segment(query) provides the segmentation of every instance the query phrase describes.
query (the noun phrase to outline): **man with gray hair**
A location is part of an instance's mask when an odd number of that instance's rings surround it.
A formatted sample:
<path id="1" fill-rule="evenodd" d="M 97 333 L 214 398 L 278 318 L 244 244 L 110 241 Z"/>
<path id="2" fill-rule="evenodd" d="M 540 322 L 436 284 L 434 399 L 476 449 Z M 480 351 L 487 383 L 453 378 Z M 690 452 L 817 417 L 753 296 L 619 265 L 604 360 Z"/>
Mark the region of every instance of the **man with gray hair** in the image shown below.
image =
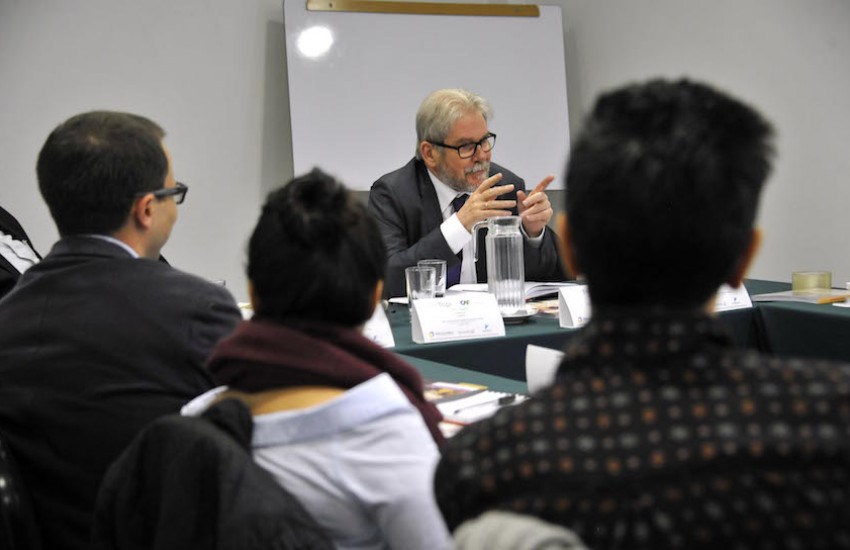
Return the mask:
<path id="1" fill-rule="evenodd" d="M 484 247 L 480 245 L 479 262 L 474 262 L 472 255 L 472 229 L 475 223 L 496 216 L 518 215 L 522 217 L 526 280 L 563 280 L 565 275 L 561 267 L 556 236 L 547 225 L 554 213 L 545 191 L 554 176 L 547 176 L 530 192 L 526 192 L 524 181 L 514 173 L 490 161 L 496 137 L 487 127 L 492 110 L 486 100 L 477 94 L 461 89 L 443 89 L 431 93 L 422 103 L 416 115 L 417 146 L 414 158 L 401 168 L 380 177 L 372 186 L 369 198 L 369 208 L 378 222 L 388 253 L 388 266 L 384 293 L 389 296 L 405 295 L 404 269 L 423 259 L 435 258 L 447 261 L 447 287 L 457 283 L 487 282 L 486 259 L 482 258 Z"/>

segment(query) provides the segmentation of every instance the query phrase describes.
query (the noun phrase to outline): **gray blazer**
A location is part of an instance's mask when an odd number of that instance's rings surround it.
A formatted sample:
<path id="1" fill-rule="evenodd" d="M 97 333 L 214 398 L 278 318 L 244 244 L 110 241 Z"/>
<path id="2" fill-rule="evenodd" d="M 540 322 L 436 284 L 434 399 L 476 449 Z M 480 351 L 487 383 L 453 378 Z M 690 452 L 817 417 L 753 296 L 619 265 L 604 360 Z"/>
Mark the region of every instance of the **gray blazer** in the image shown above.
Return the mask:
<path id="1" fill-rule="evenodd" d="M 414 158 L 403 167 L 380 177 L 372 186 L 369 197 L 369 209 L 378 223 L 387 249 L 388 261 L 385 288 L 385 296 L 405 296 L 404 268 L 417 264 L 418 260 L 431 258 L 447 260 L 447 266 L 459 263 L 458 258 L 452 251 L 439 228 L 443 221 L 436 192 L 423 162 Z M 527 280 L 542 281 L 565 280 L 566 275 L 562 267 L 558 251 L 557 237 L 551 229 L 547 227 L 540 247 L 524 245 L 525 276 Z M 489 176 L 500 172 L 504 175 L 500 184 L 513 184 L 515 190 L 500 197 L 505 200 L 516 200 L 516 191 L 525 190 L 524 181 L 512 172 L 492 162 Z M 477 278 L 479 282 L 487 282 L 486 255 L 482 231 L 479 235 L 479 259 L 476 265 Z M 512 214 L 518 214 L 515 207 Z"/>

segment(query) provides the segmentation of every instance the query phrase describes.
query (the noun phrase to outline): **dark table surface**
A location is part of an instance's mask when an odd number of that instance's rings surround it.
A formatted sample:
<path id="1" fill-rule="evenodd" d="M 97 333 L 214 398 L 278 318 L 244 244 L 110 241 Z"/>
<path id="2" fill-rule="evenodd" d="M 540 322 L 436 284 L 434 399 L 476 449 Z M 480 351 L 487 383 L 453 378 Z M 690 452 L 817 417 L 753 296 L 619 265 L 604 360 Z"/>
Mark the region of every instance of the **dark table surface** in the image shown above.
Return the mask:
<path id="1" fill-rule="evenodd" d="M 525 323 L 517 325 L 506 325 L 505 337 L 425 344 L 417 344 L 412 341 L 409 310 L 406 305 L 390 304 L 387 313 L 396 344 L 394 351 L 409 358 L 416 358 L 522 382 L 525 380 L 525 360 L 526 346 L 531 344 L 554 349 L 562 349 L 578 330 L 561 328 L 557 318 L 537 314 Z M 784 312 L 787 306 L 800 306 L 809 304 L 792 304 L 760 303 L 758 308 L 727 311 L 718 314 L 719 319 L 727 328 L 738 345 L 771 351 L 782 348 L 787 344 L 780 336 L 765 335 L 760 332 L 763 326 L 785 325 L 785 316 L 772 314 L 774 309 Z M 758 280 L 748 280 L 745 285 L 751 295 L 790 289 L 789 283 Z M 758 316 L 758 311 L 768 306 L 771 311 L 764 322 Z M 845 319 L 850 328 L 850 311 L 842 310 L 840 319 Z M 814 315 L 819 317 L 823 310 L 823 306 L 814 306 Z M 792 307 L 792 312 L 800 308 Z M 774 329 L 779 333 L 781 327 Z M 850 358 L 849 348 L 846 356 Z M 849 341 L 845 347 L 850 348 Z"/>
<path id="2" fill-rule="evenodd" d="M 850 308 L 840 307 L 830 304 L 817 304 L 790 302 L 758 302 L 755 311 L 755 322 L 760 339 L 759 348 L 764 352 L 783 357 L 819 358 L 845 362 L 850 362 Z M 786 285 L 778 290 L 789 290 L 791 285 Z"/>

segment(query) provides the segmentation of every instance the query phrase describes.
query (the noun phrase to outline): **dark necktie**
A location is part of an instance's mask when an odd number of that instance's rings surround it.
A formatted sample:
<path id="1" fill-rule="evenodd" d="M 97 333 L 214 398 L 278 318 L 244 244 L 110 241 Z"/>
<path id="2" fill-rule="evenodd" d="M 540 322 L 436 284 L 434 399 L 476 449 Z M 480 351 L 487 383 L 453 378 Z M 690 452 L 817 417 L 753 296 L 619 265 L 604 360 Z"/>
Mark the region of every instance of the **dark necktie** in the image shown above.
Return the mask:
<path id="1" fill-rule="evenodd" d="M 460 279 L 462 262 L 462 251 L 457 254 L 459 262 L 456 264 L 447 267 L 446 282 L 446 288 L 459 283 Z M 452 204 L 455 214 L 463 207 L 469 196 L 464 194 L 458 196 L 452 200 Z"/>

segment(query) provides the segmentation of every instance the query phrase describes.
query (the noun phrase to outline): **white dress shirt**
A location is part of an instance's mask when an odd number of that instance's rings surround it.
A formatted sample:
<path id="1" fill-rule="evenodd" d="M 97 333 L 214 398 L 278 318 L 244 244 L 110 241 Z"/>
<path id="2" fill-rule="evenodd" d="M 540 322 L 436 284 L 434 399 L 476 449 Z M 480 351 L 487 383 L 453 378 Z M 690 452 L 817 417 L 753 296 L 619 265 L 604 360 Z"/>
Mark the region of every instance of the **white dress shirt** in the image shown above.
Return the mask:
<path id="1" fill-rule="evenodd" d="M 472 246 L 472 235 L 459 220 L 454 210 L 452 203 L 459 193 L 438 179 L 430 170 L 428 173 L 436 192 L 441 213 L 444 220 L 440 227 L 442 233 L 453 253 L 463 252 L 460 277 L 459 283 L 476 283 L 477 279 Z"/>
<path id="2" fill-rule="evenodd" d="M 436 504 L 433 488 L 433 476 L 439 456 L 439 451 L 421 415 L 387 373 L 383 373 L 348 390 L 338 397 L 314 407 L 256 415 L 252 444 L 255 461 L 273 474 L 284 488 L 291 492 L 330 536 L 338 549 L 368 549 L 439 550 L 452 548 L 451 538 Z M 216 388 L 195 399 L 183 408 L 183 415 L 198 415 L 222 388 Z"/>
<path id="3" fill-rule="evenodd" d="M 40 261 L 37 255 L 28 243 L 14 239 L 12 236 L 0 231 L 0 254 L 16 269 L 21 273 L 25 271 Z"/>

